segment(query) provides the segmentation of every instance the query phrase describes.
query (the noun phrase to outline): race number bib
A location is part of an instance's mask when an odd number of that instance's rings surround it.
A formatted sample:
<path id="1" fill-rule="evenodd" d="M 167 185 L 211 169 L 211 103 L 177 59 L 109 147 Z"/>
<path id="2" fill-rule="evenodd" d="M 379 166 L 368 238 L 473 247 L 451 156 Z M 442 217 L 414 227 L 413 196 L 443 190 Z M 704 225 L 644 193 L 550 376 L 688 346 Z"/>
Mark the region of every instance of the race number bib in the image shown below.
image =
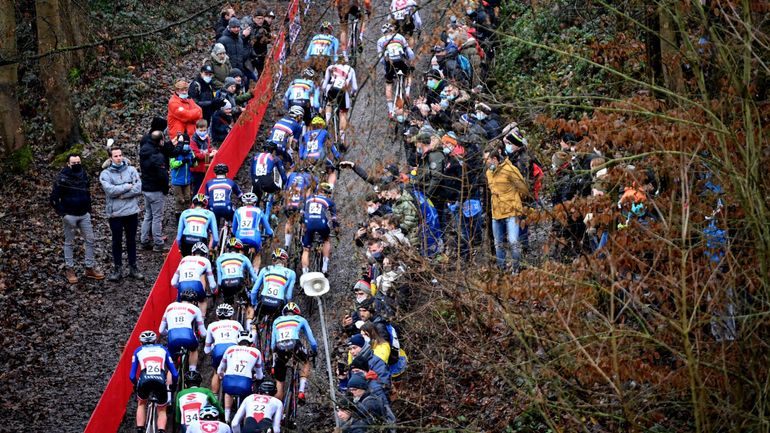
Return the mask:
<path id="1" fill-rule="evenodd" d="M 254 219 L 251 217 L 244 217 L 240 222 L 240 228 L 243 229 L 252 228 L 253 223 Z"/>
<path id="2" fill-rule="evenodd" d="M 408 9 L 400 9 L 393 12 L 393 18 L 398 21 L 403 20 L 406 16 L 408 12 Z"/>
<path id="3" fill-rule="evenodd" d="M 297 100 L 301 100 L 306 99 L 305 96 L 305 92 L 304 88 L 296 87 L 292 89 L 292 97 L 291 99 Z"/>
<path id="4" fill-rule="evenodd" d="M 235 265 L 229 265 L 224 267 L 224 274 L 229 277 L 237 276 L 239 272 L 240 268 L 239 266 Z"/>
<path id="5" fill-rule="evenodd" d="M 197 278 L 197 276 L 195 272 L 191 270 L 186 270 L 182 272 L 181 280 L 185 281 L 192 280 Z"/>
<path id="6" fill-rule="evenodd" d="M 323 55 L 324 53 L 325 48 L 324 46 L 320 44 L 316 44 L 315 46 L 314 44 L 312 51 L 312 55 L 317 56 Z"/>
<path id="7" fill-rule="evenodd" d="M 273 131 L 273 132 L 271 140 L 276 143 L 284 141 L 286 136 L 286 132 L 282 130 L 277 129 Z"/>
<path id="8" fill-rule="evenodd" d="M 292 333 L 290 329 L 283 329 L 278 332 L 278 342 L 286 341 L 292 339 Z"/>
<path id="9" fill-rule="evenodd" d="M 199 409 L 200 405 L 196 404 L 197 405 L 192 405 L 186 406 L 183 412 L 184 422 L 185 425 L 189 425 L 193 422 L 198 420 L 199 413 Z"/>
<path id="10" fill-rule="evenodd" d="M 332 85 L 333 88 L 338 89 L 342 89 L 345 87 L 346 83 L 346 78 L 342 76 L 338 75 L 336 75 L 333 80 Z"/>
<path id="11" fill-rule="evenodd" d="M 308 153 L 313 153 L 318 151 L 319 147 L 318 140 L 316 139 L 311 139 L 307 144 L 307 149 Z"/>
<path id="12" fill-rule="evenodd" d="M 317 203 L 310 203 L 308 207 L 308 213 L 313 215 L 317 215 L 321 214 L 323 210 L 323 206 L 321 204 Z"/>
<path id="13" fill-rule="evenodd" d="M 204 226 L 202 223 L 198 222 L 192 222 L 188 224 L 188 226 L 189 232 L 193 234 L 194 235 L 202 235 L 204 231 Z"/>
<path id="14" fill-rule="evenodd" d="M 214 190 L 213 195 L 213 201 L 218 202 L 225 201 L 226 197 L 226 194 L 224 190 Z"/>
<path id="15" fill-rule="evenodd" d="M 387 45 L 386 50 L 388 55 L 390 59 L 399 59 L 404 53 L 403 46 L 399 43 L 392 43 Z"/>
<path id="16" fill-rule="evenodd" d="M 265 163 L 259 163 L 255 168 L 255 176 L 263 176 L 267 174 L 267 164 Z"/>
<path id="17" fill-rule="evenodd" d="M 265 295 L 272 297 L 278 297 L 280 291 L 282 287 L 280 284 L 276 283 L 271 283 L 267 286 Z"/>
<path id="18" fill-rule="evenodd" d="M 161 363 L 157 361 L 147 361 L 145 364 L 145 372 L 149 375 L 160 375 L 161 373 Z"/>

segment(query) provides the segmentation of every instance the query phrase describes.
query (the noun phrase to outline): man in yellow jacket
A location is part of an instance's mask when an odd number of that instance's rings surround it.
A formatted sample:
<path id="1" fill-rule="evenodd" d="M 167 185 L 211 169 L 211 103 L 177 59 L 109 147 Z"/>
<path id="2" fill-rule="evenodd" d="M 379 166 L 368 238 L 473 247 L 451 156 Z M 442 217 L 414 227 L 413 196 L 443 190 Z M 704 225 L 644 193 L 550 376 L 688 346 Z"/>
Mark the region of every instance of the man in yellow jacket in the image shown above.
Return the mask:
<path id="1" fill-rule="evenodd" d="M 519 226 L 520 218 L 524 212 L 522 197 L 528 194 L 528 187 L 521 173 L 508 159 L 501 155 L 497 148 L 488 152 L 485 156 L 487 166 L 486 177 L 491 196 L 492 220 L 492 225 L 497 264 L 500 269 L 505 269 L 506 254 L 505 245 L 506 236 L 511 251 L 512 269 L 514 273 L 518 272 L 520 259 Z"/>

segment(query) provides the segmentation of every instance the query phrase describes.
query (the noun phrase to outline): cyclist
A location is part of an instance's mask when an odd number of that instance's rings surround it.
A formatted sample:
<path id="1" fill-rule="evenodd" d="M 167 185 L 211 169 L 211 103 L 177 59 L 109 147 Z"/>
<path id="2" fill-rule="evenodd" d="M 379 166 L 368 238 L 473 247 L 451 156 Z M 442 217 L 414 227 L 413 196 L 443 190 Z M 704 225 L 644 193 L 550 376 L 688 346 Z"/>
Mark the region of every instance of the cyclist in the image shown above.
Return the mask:
<path id="1" fill-rule="evenodd" d="M 251 304 L 258 310 L 257 319 L 261 316 L 265 315 L 272 318 L 278 314 L 286 303 L 292 301 L 293 295 L 293 289 L 296 282 L 296 272 L 286 267 L 289 257 L 287 252 L 283 249 L 278 248 L 273 251 L 272 256 L 273 264 L 262 268 L 251 291 Z M 247 327 L 250 328 L 250 323 L 247 321 Z"/>
<path id="2" fill-rule="evenodd" d="M 286 198 L 284 204 L 284 212 L 287 218 L 284 229 L 285 233 L 285 249 L 289 250 L 291 245 L 293 229 L 296 224 L 299 213 L 309 192 L 313 190 L 314 186 L 318 184 L 318 179 L 310 173 L 306 166 L 301 169 L 293 172 L 288 177 L 286 185 Z"/>
<path id="3" fill-rule="evenodd" d="M 205 284 L 208 279 L 208 287 L 212 290 L 216 291 L 217 285 L 213 275 L 210 262 L 207 257 L 209 250 L 207 246 L 202 242 L 197 242 L 192 248 L 192 255 L 188 256 L 182 258 L 172 278 L 171 285 L 178 290 L 177 300 L 180 300 L 181 294 L 189 289 L 196 294 L 196 301 L 201 303 L 200 308 L 203 317 L 205 317 L 207 307 L 206 298 Z"/>
<path id="4" fill-rule="evenodd" d="M 344 143 L 344 133 L 347 128 L 348 112 L 351 107 L 351 100 L 356 94 L 358 90 L 357 78 L 354 68 L 348 65 L 348 58 L 346 54 L 343 54 L 337 63 L 331 65 L 326 69 L 322 88 L 326 97 L 325 117 L 327 124 L 330 120 L 332 115 L 332 101 L 336 101 L 339 114 L 339 129 L 341 137 L 336 137 L 340 143 Z"/>
<path id="5" fill-rule="evenodd" d="M 366 24 L 371 15 L 372 9 L 371 0 L 335 0 L 336 7 L 338 12 L 340 23 L 340 37 L 341 47 L 343 54 L 347 54 L 347 42 L 348 40 L 347 29 L 349 15 L 360 21 L 360 31 L 359 35 L 355 35 L 359 40 L 358 48 L 359 52 L 363 52 L 363 35 L 366 29 Z M 360 3 L 363 3 L 365 15 L 365 19 L 362 14 Z"/>
<path id="6" fill-rule="evenodd" d="M 263 228 L 268 237 L 273 237 L 273 232 L 269 224 L 268 217 L 260 208 L 255 205 L 257 201 L 257 196 L 252 193 L 247 193 L 241 198 L 244 205 L 236 210 L 233 222 L 233 235 L 239 240 L 248 248 L 250 253 L 253 254 L 252 262 L 254 269 L 259 269 L 261 260 L 260 253 L 262 246 L 262 232 L 259 228 Z"/>
<path id="7" fill-rule="evenodd" d="M 176 241 L 183 256 L 187 256 L 191 254 L 192 248 L 196 243 L 201 242 L 208 244 L 209 248 L 215 247 L 219 241 L 218 236 L 216 220 L 215 214 L 207 209 L 208 203 L 208 199 L 206 195 L 202 194 L 197 194 L 192 199 L 193 207 L 182 212 L 179 221 Z M 212 240 L 208 241 L 210 233 Z"/>
<path id="8" fill-rule="evenodd" d="M 235 297 L 244 287 L 244 283 L 246 272 L 250 277 L 250 281 L 255 281 L 257 276 L 251 261 L 242 253 L 245 247 L 243 243 L 235 237 L 231 237 L 226 244 L 227 252 L 219 256 L 216 261 L 217 273 L 217 281 L 218 287 L 222 290 L 224 301 L 231 304 L 235 301 Z"/>
<path id="9" fill-rule="evenodd" d="M 303 251 L 301 259 L 302 272 L 305 273 L 309 271 L 309 265 L 310 249 L 312 245 L 314 234 L 318 234 L 323 242 L 323 247 L 322 252 L 323 256 L 322 267 L 322 272 L 328 272 L 328 265 L 331 249 L 329 219 L 327 216 L 327 210 L 330 215 L 333 228 L 337 231 L 339 230 L 339 224 L 336 218 L 336 206 L 330 197 L 333 187 L 330 183 L 321 183 L 318 187 L 317 194 L 309 196 L 305 202 L 303 213 L 303 220 L 304 234 L 302 239 Z"/>
<path id="10" fill-rule="evenodd" d="M 212 391 L 206 388 L 201 387 L 202 377 L 198 371 L 189 371 L 184 375 L 185 389 L 179 393 L 176 398 L 176 417 L 175 415 L 176 422 L 182 426 L 182 432 L 190 431 L 190 425 L 200 419 L 199 414 L 202 408 L 212 405 L 217 409 L 222 410 L 222 406 Z"/>
<path id="11" fill-rule="evenodd" d="M 159 432 L 164 432 L 167 422 L 166 407 L 170 399 L 168 388 L 177 378 L 178 374 L 168 351 L 164 346 L 156 343 L 157 339 L 156 333 L 149 330 L 144 330 L 139 337 L 141 345 L 133 352 L 130 379 L 134 384 L 137 394 L 136 431 L 140 433 L 145 432 L 147 400 L 152 393 L 158 398 L 157 424 Z"/>
<path id="12" fill-rule="evenodd" d="M 244 329 L 240 322 L 231 319 L 234 313 L 234 309 L 230 304 L 224 303 L 218 306 L 216 310 L 216 315 L 219 320 L 209 324 L 207 331 L 204 353 L 208 354 L 213 353 L 212 358 L 212 365 L 215 371 L 219 366 L 223 356 L 227 349 L 231 346 L 237 344 L 238 337 Z M 211 388 L 215 393 L 219 393 L 219 379 L 218 375 L 214 374 L 211 381 Z"/>
<path id="13" fill-rule="evenodd" d="M 313 80 L 315 76 L 315 71 L 311 68 L 305 68 L 302 73 L 302 77 L 295 79 L 290 83 L 284 96 L 284 109 L 289 110 L 297 105 L 303 109 L 303 117 L 305 126 L 310 124 L 312 113 L 320 111 L 320 91 Z"/>
<path id="14" fill-rule="evenodd" d="M 275 397 L 276 391 L 276 384 L 272 381 L 266 380 L 261 383 L 256 394 L 253 394 L 245 399 L 235 414 L 231 424 L 237 432 L 243 420 L 243 426 L 240 430 L 240 433 L 255 433 L 264 432 L 272 427 L 273 433 L 280 433 L 281 421 L 283 414 L 283 402 Z"/>
<path id="15" fill-rule="evenodd" d="M 227 349 L 218 368 L 217 373 L 223 381 L 223 389 L 225 393 L 225 421 L 229 420 L 234 397 L 245 397 L 252 393 L 253 379 L 261 380 L 263 376 L 263 362 L 262 355 L 259 350 L 252 346 L 253 338 L 249 332 L 244 331 L 239 334 L 238 344 Z"/>
<path id="16" fill-rule="evenodd" d="M 276 398 L 282 401 L 284 394 L 283 386 L 285 381 L 287 364 L 294 355 L 299 363 L 303 364 L 300 374 L 299 388 L 297 397 L 300 402 L 305 402 L 305 387 L 310 374 L 310 367 L 309 356 L 300 338 L 303 332 L 311 347 L 310 356 L 316 357 L 318 348 L 311 329 L 306 319 L 301 316 L 301 310 L 295 302 L 289 302 L 282 308 L 282 315 L 273 322 L 271 346 L 272 351 L 277 355 L 274 364 L 274 375 L 277 386 Z"/>
<path id="17" fill-rule="evenodd" d="M 225 423 L 218 420 L 221 409 L 211 406 L 205 406 L 199 410 L 199 420 L 191 423 L 187 428 L 186 433 L 231 433 L 232 431 L 230 427 Z"/>
<path id="18" fill-rule="evenodd" d="M 208 207 L 216 216 L 218 228 L 222 226 L 223 220 L 228 222 L 232 220 L 233 215 L 235 208 L 232 202 L 232 197 L 233 193 L 240 198 L 243 193 L 234 181 L 225 177 L 229 171 L 229 167 L 225 164 L 221 163 L 214 167 L 215 178 L 210 180 L 206 183 L 205 188 L 208 199 Z"/>
<path id="19" fill-rule="evenodd" d="M 335 160 L 339 160 L 341 156 L 335 145 L 329 138 L 328 131 L 325 129 L 326 123 L 323 118 L 319 116 L 315 116 L 311 123 L 311 130 L 305 133 L 300 141 L 299 156 L 300 161 L 304 161 L 309 162 L 313 165 L 324 164 L 327 175 L 327 182 L 334 186 L 337 176 L 333 161 L 328 158 L 327 147 L 329 152 L 334 156 Z"/>
<path id="20" fill-rule="evenodd" d="M 277 149 L 278 155 L 282 158 L 284 163 L 288 165 L 292 164 L 293 143 L 298 143 L 301 137 L 303 130 L 304 109 L 299 106 L 292 106 L 287 112 L 287 114 L 276 122 L 268 135 L 269 137 L 268 142 L 272 142 Z"/>
<path id="21" fill-rule="evenodd" d="M 182 347 L 189 351 L 189 371 L 197 371 L 198 351 L 198 340 L 194 331 L 194 327 L 197 327 L 198 334 L 204 338 L 207 334 L 206 330 L 201 312 L 196 303 L 197 296 L 195 292 L 191 290 L 186 290 L 181 295 L 181 302 L 172 302 L 166 309 L 162 318 L 159 333 L 162 335 L 168 334 L 168 347 L 170 352 L 176 356 Z"/>
<path id="22" fill-rule="evenodd" d="M 391 0 L 390 9 L 390 16 L 395 23 L 395 27 L 397 32 L 409 38 L 410 45 L 413 43 L 413 35 L 415 30 L 420 32 L 422 26 L 422 22 L 419 13 L 417 3 L 413 0 Z"/>
<path id="23" fill-rule="evenodd" d="M 378 55 L 380 58 L 380 63 L 384 65 L 385 69 L 386 91 L 386 98 L 390 117 L 393 118 L 395 109 L 392 85 L 398 71 L 402 72 L 405 78 L 404 93 L 406 98 L 409 97 L 411 81 L 411 68 L 410 63 L 415 57 L 413 52 L 404 36 L 395 32 L 395 28 L 393 24 L 387 23 L 382 26 L 383 35 L 377 42 Z"/>
<path id="24" fill-rule="evenodd" d="M 333 27 L 329 21 L 325 21 L 321 23 L 320 28 L 321 33 L 314 35 L 310 42 L 304 59 L 306 62 L 311 58 L 327 57 L 336 62 L 338 57 L 339 41 L 333 34 Z"/>
<path id="25" fill-rule="evenodd" d="M 271 141 L 267 141 L 263 147 L 263 151 L 255 155 L 251 167 L 252 189 L 255 200 L 254 203 L 261 202 L 263 193 L 275 193 L 281 190 L 286 180 L 286 175 L 283 162 L 280 157 L 276 157 L 276 144 Z M 242 201 L 246 200 L 247 193 L 241 197 Z"/>

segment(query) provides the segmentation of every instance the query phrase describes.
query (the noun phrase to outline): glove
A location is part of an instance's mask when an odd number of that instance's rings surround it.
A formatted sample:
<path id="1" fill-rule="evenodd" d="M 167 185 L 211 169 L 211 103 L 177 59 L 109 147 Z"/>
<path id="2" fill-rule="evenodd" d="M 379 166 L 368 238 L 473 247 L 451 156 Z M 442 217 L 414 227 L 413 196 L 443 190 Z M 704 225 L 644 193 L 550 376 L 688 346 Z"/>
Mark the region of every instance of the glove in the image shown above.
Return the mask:
<path id="1" fill-rule="evenodd" d="M 347 168 L 352 169 L 355 167 L 355 163 L 351 161 L 342 161 L 339 163 L 339 167 L 342 168 Z"/>

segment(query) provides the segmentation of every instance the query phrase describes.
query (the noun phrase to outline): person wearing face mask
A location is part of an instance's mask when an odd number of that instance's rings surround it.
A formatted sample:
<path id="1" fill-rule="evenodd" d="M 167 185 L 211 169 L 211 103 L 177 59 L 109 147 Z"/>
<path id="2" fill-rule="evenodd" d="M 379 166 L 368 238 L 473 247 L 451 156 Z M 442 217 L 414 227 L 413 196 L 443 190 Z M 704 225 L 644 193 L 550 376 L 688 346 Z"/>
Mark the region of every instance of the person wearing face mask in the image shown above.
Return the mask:
<path id="1" fill-rule="evenodd" d="M 475 108 L 476 112 L 475 116 L 479 123 L 486 133 L 486 139 L 491 140 L 502 135 L 502 127 L 499 122 L 496 115 L 488 105 L 483 103 L 476 103 Z"/>
<path id="2" fill-rule="evenodd" d="M 74 268 L 74 240 L 76 232 L 79 229 L 85 242 L 85 262 L 86 268 L 85 277 L 97 280 L 103 280 L 105 275 L 96 268 L 94 249 L 94 234 L 90 215 L 91 207 L 90 182 L 87 173 L 83 168 L 80 155 L 72 152 L 67 159 L 67 166 L 63 168 L 55 180 L 49 201 L 57 214 L 63 218 L 64 238 L 65 275 L 69 284 L 76 284 L 78 280 Z"/>
<path id="3" fill-rule="evenodd" d="M 213 67 L 206 65 L 201 67 L 199 76 L 189 84 L 188 95 L 202 110 L 202 115 L 204 119 L 210 122 L 213 113 L 224 104 L 224 100 L 215 98 L 215 94 L 211 84 L 214 74 Z"/>
<path id="4" fill-rule="evenodd" d="M 179 133 L 184 134 L 191 138 L 194 135 L 196 122 L 203 117 L 203 110 L 190 98 L 188 93 L 189 83 L 183 79 L 178 79 L 174 85 L 174 92 L 168 103 L 167 126 L 169 137 L 176 137 Z"/>
<path id="5" fill-rule="evenodd" d="M 232 69 L 232 66 L 230 62 L 229 57 L 226 52 L 224 45 L 216 43 L 212 49 L 210 56 L 204 61 L 204 66 L 211 66 L 213 73 L 213 77 L 211 82 L 211 86 L 214 91 L 219 90 L 224 85 L 224 81 L 229 75 Z"/>
<path id="6" fill-rule="evenodd" d="M 414 197 L 409 192 L 403 191 L 401 186 L 398 182 L 394 182 L 382 188 L 381 196 L 392 203 L 392 215 L 397 218 L 399 224 L 398 226 L 406 236 L 412 246 L 420 246 L 420 234 L 419 230 L 420 218 L 420 212 Z"/>
<path id="7" fill-rule="evenodd" d="M 211 161 L 217 153 L 217 149 L 212 146 L 211 138 L 209 134 L 208 124 L 205 119 L 201 119 L 197 122 L 195 132 L 190 141 L 190 147 L 194 155 L 195 159 L 194 163 L 191 169 L 192 179 L 192 195 L 198 194 L 200 188 L 202 184 Z"/>
<path id="8" fill-rule="evenodd" d="M 165 206 L 165 197 L 169 191 L 169 159 L 174 155 L 178 137 L 174 137 L 171 141 L 165 140 L 161 130 L 155 130 L 143 137 L 139 154 L 140 160 L 142 187 L 142 192 L 144 199 L 145 216 L 141 228 L 141 234 L 140 238 L 143 249 L 159 252 L 165 251 L 162 230 L 163 211 Z"/>
<path id="9" fill-rule="evenodd" d="M 437 134 L 419 133 L 416 139 L 416 144 L 417 152 L 421 159 L 414 182 L 416 189 L 420 191 L 429 199 L 433 201 L 437 209 L 444 202 L 440 200 L 438 189 L 444 176 L 444 171 L 446 163 L 446 157 L 443 152 L 441 144 L 441 138 Z"/>
<path id="10" fill-rule="evenodd" d="M 426 75 L 425 96 L 427 105 L 430 106 L 434 104 L 439 104 L 441 100 L 441 93 L 447 85 L 447 83 L 442 77 L 441 72 L 431 69 Z"/>

